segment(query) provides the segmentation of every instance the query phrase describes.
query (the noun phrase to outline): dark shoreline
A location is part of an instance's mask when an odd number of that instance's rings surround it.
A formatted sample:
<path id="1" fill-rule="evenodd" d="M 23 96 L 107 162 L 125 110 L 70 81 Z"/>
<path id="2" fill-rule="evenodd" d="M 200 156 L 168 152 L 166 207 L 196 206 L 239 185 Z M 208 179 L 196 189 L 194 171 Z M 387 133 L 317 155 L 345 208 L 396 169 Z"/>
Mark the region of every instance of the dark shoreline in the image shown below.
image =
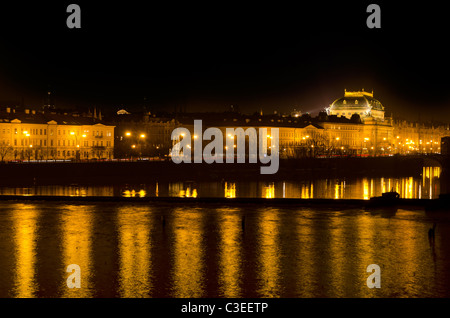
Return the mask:
<path id="1" fill-rule="evenodd" d="M 332 178 L 366 176 L 396 177 L 411 176 L 419 176 L 422 172 L 423 166 L 431 164 L 422 157 L 395 156 L 393 157 L 378 157 L 360 158 L 356 157 L 338 158 L 309 158 L 285 160 L 280 160 L 278 173 L 270 175 L 264 175 L 260 174 L 261 163 L 248 164 L 206 164 L 184 163 L 176 164 L 171 161 L 112 161 L 100 162 L 10 163 L 0 164 L 0 185 L 6 186 L 13 185 L 73 184 L 106 184 L 129 183 L 143 183 L 151 181 L 203 181 L 212 180 L 219 181 L 224 179 L 231 181 L 248 180 L 259 181 L 296 180 L 305 180 L 317 178 Z M 437 162 L 430 161 L 434 165 L 438 165 Z"/>
<path id="2" fill-rule="evenodd" d="M 238 198 L 208 197 L 187 198 L 183 197 L 130 197 L 108 196 L 58 196 L 36 195 L 0 195 L 0 202 L 11 201 L 52 201 L 59 202 L 63 201 L 68 202 L 114 202 L 137 203 L 159 203 L 182 204 L 215 204 L 222 205 L 261 204 L 269 206 L 288 205 L 289 207 L 298 206 L 320 205 L 325 206 L 349 206 L 360 207 L 368 204 L 371 200 L 355 199 L 322 199 L 318 198 L 314 199 L 286 198 Z M 398 205 L 405 206 L 426 206 L 427 203 L 437 201 L 437 199 L 399 199 Z"/>
<path id="3" fill-rule="evenodd" d="M 289 198 L 246 198 L 202 197 L 191 198 L 179 197 L 134 197 L 112 196 L 58 196 L 36 195 L 0 195 L 0 203 L 17 202 L 50 202 L 59 203 L 63 202 L 73 204 L 121 203 L 128 204 L 177 205 L 190 206 L 190 205 L 205 206 L 244 206 L 249 207 L 253 206 L 280 207 L 287 207 L 291 208 L 300 207 L 318 207 L 322 208 L 343 209 L 362 208 L 372 213 L 379 213 L 391 215 L 395 214 L 398 208 L 423 209 L 427 212 L 439 212 L 450 213 L 450 197 L 447 195 L 442 196 L 438 199 L 413 199 L 379 200 L 379 198 L 371 198 L 370 200 L 356 199 L 325 199 L 319 198 L 311 199 Z"/>

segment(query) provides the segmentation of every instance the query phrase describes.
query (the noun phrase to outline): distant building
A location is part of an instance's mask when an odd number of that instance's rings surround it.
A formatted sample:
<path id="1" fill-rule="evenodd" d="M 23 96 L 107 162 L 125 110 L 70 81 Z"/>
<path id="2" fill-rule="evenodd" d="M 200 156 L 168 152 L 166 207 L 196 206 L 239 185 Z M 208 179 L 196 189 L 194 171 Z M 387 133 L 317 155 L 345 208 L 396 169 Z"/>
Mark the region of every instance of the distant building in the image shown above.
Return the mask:
<path id="1" fill-rule="evenodd" d="M 172 117 L 157 116 L 148 112 L 134 112 L 133 114 L 120 111 L 115 116 L 108 118 L 108 122 L 112 124 L 116 127 L 115 132 L 116 143 L 115 144 L 115 156 L 120 158 L 141 157 L 163 157 L 168 155 L 172 145 L 171 134 L 173 130 L 177 127 L 177 121 Z"/>
<path id="2" fill-rule="evenodd" d="M 58 114 L 54 112 L 37 111 L 25 109 L 22 113 L 11 108 L 0 112 L 0 160 L 26 160 L 69 159 L 108 159 L 113 158 L 114 140 L 114 126 L 106 125 L 91 117 L 83 117 L 66 114 Z"/>
<path id="3" fill-rule="evenodd" d="M 378 100 L 373 97 L 373 93 L 365 92 L 364 90 L 360 91 L 356 91 L 352 92 L 344 90 L 344 96 L 334 101 L 330 106 L 328 112 L 329 115 L 333 115 L 345 117 L 350 119 L 352 115 L 357 114 L 359 115 L 362 121 L 364 121 L 369 118 L 379 121 L 384 121 L 384 107 Z"/>
<path id="4" fill-rule="evenodd" d="M 444 155 L 449 156 L 450 154 L 450 137 L 443 137 L 441 140 L 441 154 Z"/>
<path id="5" fill-rule="evenodd" d="M 203 119 L 203 129 L 210 127 L 220 128 L 225 136 L 225 129 L 241 127 L 245 129 L 250 127 L 271 129 L 272 128 L 279 128 L 279 149 L 281 158 L 292 158 L 308 156 L 319 156 L 348 155 L 352 156 L 367 155 L 420 154 L 441 153 L 441 137 L 450 136 L 450 131 L 448 125 L 416 123 L 393 119 L 385 116 L 385 107 L 369 93 L 363 91 L 350 92 L 344 91 L 344 96 L 334 101 L 325 113 L 321 113 L 313 119 L 309 114 L 285 116 L 256 114 L 252 115 L 246 115 L 229 112 L 225 113 L 209 113 L 191 114 L 184 118 L 180 118 L 182 127 L 188 128 L 193 136 L 193 119 Z"/>

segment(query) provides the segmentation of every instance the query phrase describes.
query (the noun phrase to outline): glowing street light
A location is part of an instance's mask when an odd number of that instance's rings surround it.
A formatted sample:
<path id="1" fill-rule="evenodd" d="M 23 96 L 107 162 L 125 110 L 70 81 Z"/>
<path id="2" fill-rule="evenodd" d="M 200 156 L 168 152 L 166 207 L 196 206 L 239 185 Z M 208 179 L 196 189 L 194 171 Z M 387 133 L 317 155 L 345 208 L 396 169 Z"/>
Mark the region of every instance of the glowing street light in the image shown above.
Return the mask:
<path id="1" fill-rule="evenodd" d="M 127 132 L 124 134 L 128 137 L 131 136 L 131 132 Z"/>

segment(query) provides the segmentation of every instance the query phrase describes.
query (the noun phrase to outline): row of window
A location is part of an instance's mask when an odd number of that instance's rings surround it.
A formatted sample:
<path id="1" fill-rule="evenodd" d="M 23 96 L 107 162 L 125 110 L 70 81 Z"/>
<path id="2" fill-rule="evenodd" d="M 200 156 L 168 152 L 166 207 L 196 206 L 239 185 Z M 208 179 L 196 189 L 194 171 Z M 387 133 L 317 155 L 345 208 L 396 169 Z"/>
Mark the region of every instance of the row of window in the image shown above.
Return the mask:
<path id="1" fill-rule="evenodd" d="M 94 153 L 86 152 L 88 151 L 84 151 L 80 153 L 81 157 L 88 158 L 91 156 L 95 156 L 102 157 L 105 155 L 110 155 L 109 153 L 102 151 L 98 151 Z M 69 151 L 62 150 L 64 151 L 57 151 L 57 155 L 59 158 L 62 154 L 62 157 L 71 157 L 69 156 L 75 157 L 77 152 L 68 150 Z"/>
<path id="2" fill-rule="evenodd" d="M 28 130 L 23 128 L 20 129 L 14 128 L 14 134 L 18 135 L 20 131 L 21 134 L 38 135 L 47 135 L 47 129 L 43 128 L 42 129 L 32 128 Z M 103 131 L 92 131 L 92 136 L 97 137 L 103 137 Z M 2 134 L 10 134 L 12 130 L 5 128 L 4 127 L 1 131 Z M 66 135 L 66 130 L 62 130 L 58 129 L 58 135 Z M 106 133 L 106 137 L 111 137 L 113 132 L 108 130 Z M 70 133 L 75 132 L 77 136 L 79 135 L 76 131 L 68 130 L 67 129 L 67 134 L 72 134 Z M 53 137 L 53 129 L 49 129 L 49 135 Z M 85 130 L 84 133 L 85 134 L 89 133 L 89 130 Z"/>
<path id="3" fill-rule="evenodd" d="M 366 114 L 366 112 L 348 112 L 347 114 L 348 116 L 352 116 L 354 114 L 360 114 L 358 115 L 362 116 Z M 337 116 L 346 116 L 346 113 L 344 112 L 340 112 L 342 113 L 336 113 Z"/>
<path id="4" fill-rule="evenodd" d="M 34 140 L 26 139 L 20 139 L 19 143 L 18 139 L 14 139 L 13 144 L 15 146 L 42 146 L 46 147 L 47 145 L 47 140 L 45 139 Z M 71 147 L 69 146 L 75 147 L 75 141 L 73 141 L 67 140 L 67 144 L 66 145 L 66 140 L 58 140 L 57 145 L 60 146 L 66 146 Z M 98 146 L 103 147 L 104 145 L 103 141 L 92 141 L 92 147 Z M 10 142 L 6 140 L 2 140 L 1 144 L 10 146 Z M 106 141 L 105 145 L 106 147 L 110 147 L 112 146 L 112 142 L 110 141 Z M 54 146 L 54 140 L 50 140 L 49 144 L 50 148 Z M 83 145 L 85 147 L 89 147 L 89 145 L 88 141 L 85 141 Z"/>

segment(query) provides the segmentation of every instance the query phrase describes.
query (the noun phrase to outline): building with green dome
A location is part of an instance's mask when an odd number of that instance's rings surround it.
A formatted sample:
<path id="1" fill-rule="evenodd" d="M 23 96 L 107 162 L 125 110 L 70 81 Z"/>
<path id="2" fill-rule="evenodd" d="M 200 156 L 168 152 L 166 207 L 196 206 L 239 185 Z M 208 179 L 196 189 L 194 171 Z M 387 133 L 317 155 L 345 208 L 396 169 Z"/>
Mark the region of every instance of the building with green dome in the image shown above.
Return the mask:
<path id="1" fill-rule="evenodd" d="M 370 118 L 375 120 L 383 122 L 385 119 L 384 115 L 385 111 L 383 106 L 380 101 L 379 101 L 373 97 L 373 90 L 371 93 L 363 91 L 344 91 L 344 96 L 334 101 L 330 106 L 327 111 L 329 115 L 333 115 L 345 117 L 349 119 L 355 114 L 358 114 L 363 122 Z"/>

